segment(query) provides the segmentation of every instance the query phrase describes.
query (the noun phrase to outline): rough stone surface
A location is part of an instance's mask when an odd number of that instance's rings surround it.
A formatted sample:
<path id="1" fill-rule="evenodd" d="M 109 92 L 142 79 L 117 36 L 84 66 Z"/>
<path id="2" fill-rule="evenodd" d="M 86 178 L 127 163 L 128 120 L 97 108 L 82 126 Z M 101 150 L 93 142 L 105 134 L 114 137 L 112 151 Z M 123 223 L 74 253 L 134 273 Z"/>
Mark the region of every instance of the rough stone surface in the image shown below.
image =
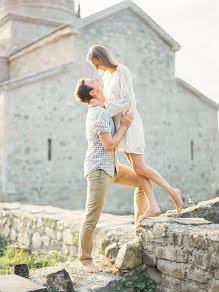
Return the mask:
<path id="1" fill-rule="evenodd" d="M 54 267 L 48 267 L 36 270 L 30 273 L 30 277 L 35 280 L 43 284 L 46 280 L 47 275 L 62 270 L 60 269 L 65 269 L 68 273 L 72 281 L 73 285 L 75 291 L 80 292 L 111 292 L 116 290 L 121 287 L 121 282 L 122 278 L 121 276 L 106 272 L 108 271 L 103 267 L 105 271 L 97 274 L 87 273 L 79 266 L 79 261 L 74 262 L 68 262 L 56 264 Z M 101 265 L 103 261 L 101 257 L 96 259 L 96 263 Z"/>
<path id="2" fill-rule="evenodd" d="M 110 259 L 110 260 L 111 263 L 115 263 L 116 258 L 120 249 L 118 244 L 116 242 L 114 243 L 113 243 L 108 246 L 107 247 L 105 250 L 105 256 Z"/>
<path id="3" fill-rule="evenodd" d="M 121 287 L 121 279 L 136 270 L 132 267 L 142 266 L 158 284 L 155 292 L 179 292 L 183 291 L 192 292 L 214 292 L 218 291 L 219 277 L 219 225 L 205 219 L 194 217 L 182 218 L 180 213 L 176 219 L 166 214 L 152 218 L 148 218 L 142 222 L 142 227 L 135 232 L 133 216 L 117 216 L 103 213 L 97 228 L 94 243 L 94 255 L 98 264 L 102 265 L 104 272 L 97 275 L 89 275 L 80 268 L 78 261 L 59 264 L 53 267 L 43 268 L 30 273 L 31 278 L 37 280 L 41 283 L 45 283 L 46 275 L 65 269 L 72 280 L 75 291 L 86 292 L 94 292 L 99 291 L 110 292 L 115 291 Z M 38 232 L 41 236 L 45 230 L 45 226 L 53 230 L 56 239 L 51 239 L 46 234 L 42 235 L 42 241 L 44 237 L 48 239 L 49 249 L 56 247 L 65 258 L 71 258 L 77 250 L 76 241 L 80 224 L 76 223 L 82 213 L 50 207 L 41 207 L 40 212 L 37 205 L 36 207 L 17 204 L 3 203 L 0 210 L 0 234 L 5 235 L 5 225 L 11 230 L 15 223 L 23 225 L 16 238 L 26 238 L 31 248 L 33 235 Z M 64 244 L 63 239 L 64 230 L 72 231 L 72 244 Z M 108 273 L 113 266 L 114 262 L 119 270 L 117 274 Z M 218 199 L 203 203 L 216 206 Z M 42 243 L 41 250 L 49 251 Z M 61 233 L 60 240 L 57 240 L 57 232 Z M 19 213 L 26 213 L 20 217 Z M 48 213 L 51 217 L 48 222 Z M 35 222 L 40 222 L 39 227 Z M 63 244 L 60 249 L 59 243 Z"/>
<path id="4" fill-rule="evenodd" d="M 44 285 L 43 287 L 43 283 L 41 284 L 35 281 L 21 277 L 17 275 L 0 275 L 0 291 L 3 292 L 44 292 L 48 291 Z"/>
<path id="5" fill-rule="evenodd" d="M 25 264 L 18 264 L 10 268 L 9 273 L 10 274 L 14 274 L 18 275 L 22 277 L 28 278 L 29 276 L 29 270 L 27 265 Z"/>
<path id="6" fill-rule="evenodd" d="M 219 275 L 218 271 L 219 265 L 219 224 L 214 224 L 213 220 L 207 221 L 206 214 L 203 210 L 208 210 L 209 219 L 215 214 L 219 200 L 217 197 L 216 199 L 204 202 L 200 202 L 198 205 L 188 209 L 177 215 L 171 212 L 168 212 L 155 218 L 148 218 L 142 222 L 142 229 L 137 230 L 137 236 L 142 243 L 143 251 L 143 259 L 144 263 L 153 266 L 161 272 L 161 281 L 157 288 L 157 292 L 162 291 L 170 292 L 181 291 L 195 292 L 198 291 L 217 291 Z M 196 217 L 192 217 L 195 211 L 200 214 Z M 198 211 L 201 205 L 201 211 Z M 208 206 L 206 208 L 202 206 Z"/>
<path id="7" fill-rule="evenodd" d="M 132 269 L 137 267 L 141 265 L 142 263 L 142 248 L 141 243 L 136 240 L 135 241 L 129 242 L 123 245 L 119 251 L 119 252 L 116 259 L 115 266 L 121 270 Z"/>
<path id="8" fill-rule="evenodd" d="M 214 223 L 219 223 L 219 198 L 217 197 L 215 198 L 207 201 L 203 201 L 192 207 L 187 208 L 182 210 L 181 214 L 177 214 L 171 211 L 166 211 L 166 215 L 170 217 L 176 217 L 175 221 L 177 224 L 177 221 L 185 224 L 190 224 L 194 225 L 203 224 L 209 224 L 209 221 L 212 221 Z M 192 219 L 193 223 L 191 221 L 190 217 L 194 217 Z M 185 220 L 180 219 L 183 218 L 189 218 Z M 198 218 L 202 218 L 203 219 L 198 219 Z"/>
<path id="9" fill-rule="evenodd" d="M 4 237 L 12 242 L 17 242 L 37 254 L 38 253 L 48 255 L 48 249 L 50 253 L 56 253 L 63 259 L 70 259 L 78 255 L 78 236 L 81 222 L 83 217 L 84 211 L 75 211 L 47 206 L 24 205 L 19 203 L 12 203 L 0 202 L 0 212 L 1 216 L 0 223 L 0 234 Z M 117 216 L 105 213 L 103 213 L 98 224 L 97 225 L 94 240 L 94 253 L 97 253 L 101 247 L 104 254 L 103 248 L 104 244 L 107 246 L 111 243 L 113 244 L 119 240 L 119 245 L 117 244 L 115 248 L 111 247 L 108 247 L 107 256 L 111 254 L 112 262 L 115 261 L 118 252 L 121 245 L 125 243 L 134 236 L 134 216 Z M 123 234 L 122 230 L 127 230 L 127 235 L 125 236 L 119 234 Z M 116 237 L 110 232 L 113 232 L 117 229 L 117 235 Z M 107 233 L 108 235 L 104 238 Z"/>
<path id="10" fill-rule="evenodd" d="M 58 292 L 73 292 L 75 291 L 73 287 L 72 282 L 69 276 L 69 275 L 65 269 L 49 274 L 46 277 L 46 284 L 47 288 L 49 288 Z"/>

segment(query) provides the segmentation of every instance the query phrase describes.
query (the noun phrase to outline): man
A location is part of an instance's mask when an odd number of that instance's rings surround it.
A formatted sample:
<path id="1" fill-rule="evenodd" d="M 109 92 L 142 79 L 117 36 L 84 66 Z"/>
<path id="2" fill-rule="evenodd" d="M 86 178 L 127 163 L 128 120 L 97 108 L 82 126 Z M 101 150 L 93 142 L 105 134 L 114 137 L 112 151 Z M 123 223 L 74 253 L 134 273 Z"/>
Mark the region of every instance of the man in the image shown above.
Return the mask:
<path id="1" fill-rule="evenodd" d="M 92 273 L 100 272 L 103 270 L 93 263 L 93 259 L 91 255 L 95 228 L 101 214 L 106 196 L 109 189 L 112 184 L 117 184 L 127 186 L 136 187 L 134 204 L 135 214 L 135 220 L 136 228 L 141 227 L 138 223 L 138 218 L 147 208 L 147 202 L 145 194 L 140 186 L 136 175 L 133 169 L 116 161 L 115 148 L 125 134 L 133 119 L 133 114 L 128 112 L 121 116 L 121 120 L 120 127 L 116 133 L 114 123 L 107 110 L 99 106 L 93 107 L 90 106 L 90 100 L 93 98 L 101 101 L 105 101 L 103 90 L 103 84 L 97 79 L 80 79 L 77 84 L 75 91 L 76 98 L 81 102 L 89 104 L 86 122 L 86 134 L 88 142 L 88 148 L 84 164 L 84 174 L 88 182 L 87 189 L 87 195 L 85 213 L 80 229 L 79 240 L 79 258 L 82 268 L 86 271 Z M 148 192 L 152 188 L 150 180 L 147 180 Z"/>

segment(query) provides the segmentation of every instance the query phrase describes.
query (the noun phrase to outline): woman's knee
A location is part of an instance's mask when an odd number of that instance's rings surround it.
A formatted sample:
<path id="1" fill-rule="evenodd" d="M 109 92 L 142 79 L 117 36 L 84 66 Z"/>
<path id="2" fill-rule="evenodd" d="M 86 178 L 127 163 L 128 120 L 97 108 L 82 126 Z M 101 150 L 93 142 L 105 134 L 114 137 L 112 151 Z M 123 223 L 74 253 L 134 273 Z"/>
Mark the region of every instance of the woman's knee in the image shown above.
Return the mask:
<path id="1" fill-rule="evenodd" d="M 145 174 L 145 170 L 146 170 L 144 165 L 136 163 L 133 163 L 133 167 L 136 173 L 137 174 L 141 175 Z"/>

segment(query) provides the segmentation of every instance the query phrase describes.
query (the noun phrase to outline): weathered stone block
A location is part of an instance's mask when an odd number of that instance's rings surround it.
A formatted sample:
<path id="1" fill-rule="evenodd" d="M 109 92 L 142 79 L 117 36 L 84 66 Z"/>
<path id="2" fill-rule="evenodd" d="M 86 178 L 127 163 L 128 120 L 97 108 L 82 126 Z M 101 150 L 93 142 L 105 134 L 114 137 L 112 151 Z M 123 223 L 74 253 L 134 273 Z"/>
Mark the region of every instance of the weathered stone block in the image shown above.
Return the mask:
<path id="1" fill-rule="evenodd" d="M 78 248 L 75 246 L 69 246 L 69 256 L 72 257 L 77 257 L 78 255 Z"/>
<path id="2" fill-rule="evenodd" d="M 60 219 L 57 223 L 57 229 L 61 231 L 64 229 L 64 225 L 63 220 L 61 222 Z"/>
<path id="3" fill-rule="evenodd" d="M 10 228 L 8 224 L 6 224 L 4 230 L 4 234 L 5 238 L 8 238 L 10 233 Z"/>
<path id="4" fill-rule="evenodd" d="M 67 255 L 69 252 L 69 246 L 65 244 L 63 244 L 61 250 L 63 254 L 63 255 Z"/>
<path id="5" fill-rule="evenodd" d="M 156 250 L 156 256 L 160 259 L 166 259 L 172 261 L 186 263 L 188 260 L 188 252 L 182 249 L 180 249 L 170 246 L 164 247 L 158 246 Z"/>
<path id="6" fill-rule="evenodd" d="M 45 223 L 45 225 L 52 229 L 54 229 L 56 225 L 56 223 L 59 217 L 60 217 L 59 215 L 57 219 L 56 217 L 58 216 L 53 215 L 55 216 L 51 216 L 47 215 L 46 216 L 42 216 L 44 217 L 42 218 Z"/>
<path id="7" fill-rule="evenodd" d="M 219 256 L 217 256 L 213 254 L 212 254 L 210 258 L 210 261 L 208 261 L 208 266 L 209 268 L 213 268 L 219 270 Z"/>
<path id="8" fill-rule="evenodd" d="M 56 238 L 59 242 L 60 241 L 63 239 L 62 232 L 58 230 L 56 234 Z"/>
<path id="9" fill-rule="evenodd" d="M 63 241 L 64 243 L 69 245 L 73 245 L 73 232 L 69 229 L 65 229 L 63 232 Z"/>
<path id="10" fill-rule="evenodd" d="M 132 269 L 142 264 L 142 248 L 141 244 L 137 241 L 132 241 L 134 242 L 130 242 L 123 245 L 119 251 L 118 255 L 116 259 L 115 266 L 120 269 L 122 270 L 127 269 Z"/>
<path id="11" fill-rule="evenodd" d="M 148 253 L 144 252 L 143 255 L 143 263 L 147 265 L 156 266 L 157 264 L 157 260 L 156 256 L 152 253 Z"/>
<path id="12" fill-rule="evenodd" d="M 18 265 L 14 265 L 9 271 L 9 274 L 14 274 L 18 275 L 22 277 L 28 278 L 29 276 L 29 270 L 27 265 L 25 264 L 16 264 Z"/>
<path id="13" fill-rule="evenodd" d="M 170 222 L 175 223 L 176 223 L 184 225 L 198 225 L 211 224 L 211 221 L 209 221 L 203 218 L 171 218 Z"/>
<path id="14" fill-rule="evenodd" d="M 55 239 L 56 238 L 54 230 L 50 228 L 46 227 L 45 230 L 46 235 L 48 235 L 51 239 Z"/>
<path id="15" fill-rule="evenodd" d="M 191 254 L 191 259 L 195 266 L 205 270 L 208 266 L 210 261 L 210 256 L 211 258 L 210 254 L 204 253 L 203 255 L 202 253 L 193 251 L 192 256 Z"/>
<path id="16" fill-rule="evenodd" d="M 172 277 L 168 275 L 163 274 L 162 276 L 162 280 L 161 287 L 168 288 L 163 290 L 166 291 L 183 291 L 182 288 L 182 286 L 183 282 L 181 280 L 177 279 L 174 277 Z M 163 291 L 162 288 L 161 291 Z"/>
<path id="17" fill-rule="evenodd" d="M 50 248 L 54 250 L 59 250 L 61 248 L 62 244 L 60 241 L 54 240 L 52 239 L 51 241 Z"/>
<path id="18" fill-rule="evenodd" d="M 166 227 L 161 225 L 162 224 L 156 223 L 153 230 L 153 234 L 155 239 L 157 238 L 161 238 L 166 236 L 166 229 L 167 229 Z"/>
<path id="19" fill-rule="evenodd" d="M 39 284 L 35 281 L 21 277 L 17 275 L 7 275 L 1 276 L 0 274 L 0 291 L 3 292 L 12 292 L 16 291 L 23 292 L 46 292 L 48 291 L 44 285 Z"/>
<path id="20" fill-rule="evenodd" d="M 146 272 L 152 280 L 154 280 L 157 284 L 161 283 L 162 274 L 161 273 L 156 267 L 149 266 L 146 270 Z"/>
<path id="21" fill-rule="evenodd" d="M 16 241 L 17 235 L 17 234 L 14 228 L 12 227 L 10 231 L 10 238 L 12 241 Z"/>
<path id="22" fill-rule="evenodd" d="M 210 289 L 210 292 L 218 292 L 219 290 L 219 280 L 213 279 L 212 282 Z"/>
<path id="23" fill-rule="evenodd" d="M 39 233 L 37 232 L 38 233 L 34 233 L 32 239 L 32 245 L 33 249 L 37 249 L 36 250 L 40 249 L 42 242 L 42 240 Z"/>
<path id="24" fill-rule="evenodd" d="M 23 230 L 23 224 L 20 219 L 16 218 L 15 217 L 13 224 L 14 229 L 18 232 L 22 232 Z"/>
<path id="25" fill-rule="evenodd" d="M 169 261 L 163 260 L 158 260 L 157 266 L 158 270 L 159 270 L 163 273 L 171 276 L 176 278 L 183 279 L 184 279 L 186 274 L 185 271 L 185 265 L 180 263 L 176 263 L 178 264 Z"/>
<path id="26" fill-rule="evenodd" d="M 174 245 L 178 245 L 178 246 L 182 245 L 184 237 L 183 230 L 179 230 L 181 231 L 179 232 L 170 233 L 170 235 L 169 242 Z"/>
<path id="27" fill-rule="evenodd" d="M 37 228 L 40 228 L 44 226 L 44 221 L 43 223 L 42 217 L 39 217 L 39 218 L 37 222 Z"/>
<path id="28" fill-rule="evenodd" d="M 114 263 L 118 254 L 119 250 L 119 247 L 117 243 L 114 243 L 110 244 L 110 245 L 106 247 L 105 252 L 105 256 L 109 259 L 111 263 Z"/>
<path id="29" fill-rule="evenodd" d="M 48 248 L 50 244 L 50 239 L 47 235 L 43 235 L 45 236 L 42 236 L 42 242 L 44 247 Z"/>
<path id="30" fill-rule="evenodd" d="M 33 218 L 31 218 L 31 214 L 23 214 L 22 218 L 21 218 L 24 225 L 24 226 L 31 227 L 33 223 Z"/>
<path id="31" fill-rule="evenodd" d="M 49 274 L 46 277 L 46 285 L 47 287 L 56 291 L 65 292 L 73 292 L 75 291 L 73 287 L 72 282 L 69 276 L 69 275 L 65 269 Z"/>
<path id="32" fill-rule="evenodd" d="M 22 242 L 24 246 L 29 247 L 30 245 L 32 234 L 25 232 L 23 235 L 23 242 Z"/>
<path id="33" fill-rule="evenodd" d="M 185 292 L 198 292 L 203 291 L 198 285 L 193 282 L 194 283 L 189 283 L 185 282 L 182 287 L 182 291 Z"/>
<path id="34" fill-rule="evenodd" d="M 207 283 L 211 277 L 211 274 L 206 271 L 198 269 L 194 269 L 188 272 L 187 273 L 187 278 L 192 279 L 190 280 L 196 281 L 200 283 Z"/>
<path id="35" fill-rule="evenodd" d="M 195 233 L 191 233 L 193 234 L 190 234 L 189 239 L 189 245 L 192 247 L 199 248 L 197 249 L 202 249 L 204 250 L 208 248 L 208 244 L 207 239 L 205 239 L 200 235 Z"/>

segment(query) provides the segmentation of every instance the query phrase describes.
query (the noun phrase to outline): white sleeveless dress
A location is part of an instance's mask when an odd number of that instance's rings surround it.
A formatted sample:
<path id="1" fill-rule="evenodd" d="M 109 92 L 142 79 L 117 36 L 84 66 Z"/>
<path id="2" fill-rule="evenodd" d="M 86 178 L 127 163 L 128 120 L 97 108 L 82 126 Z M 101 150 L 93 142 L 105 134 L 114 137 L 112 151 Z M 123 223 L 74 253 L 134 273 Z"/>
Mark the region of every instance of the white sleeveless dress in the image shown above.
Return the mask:
<path id="1" fill-rule="evenodd" d="M 104 88 L 104 94 L 106 99 L 105 103 L 105 107 L 108 111 L 113 119 L 115 124 L 116 130 L 118 130 L 120 126 L 121 113 L 125 113 L 127 109 L 134 113 L 134 119 L 131 125 L 117 147 L 116 150 L 126 151 L 127 153 L 144 154 L 144 150 L 145 144 L 143 126 L 142 121 L 136 108 L 136 101 L 133 86 L 131 73 L 127 66 L 120 63 L 114 73 L 99 71 L 103 78 Z"/>

